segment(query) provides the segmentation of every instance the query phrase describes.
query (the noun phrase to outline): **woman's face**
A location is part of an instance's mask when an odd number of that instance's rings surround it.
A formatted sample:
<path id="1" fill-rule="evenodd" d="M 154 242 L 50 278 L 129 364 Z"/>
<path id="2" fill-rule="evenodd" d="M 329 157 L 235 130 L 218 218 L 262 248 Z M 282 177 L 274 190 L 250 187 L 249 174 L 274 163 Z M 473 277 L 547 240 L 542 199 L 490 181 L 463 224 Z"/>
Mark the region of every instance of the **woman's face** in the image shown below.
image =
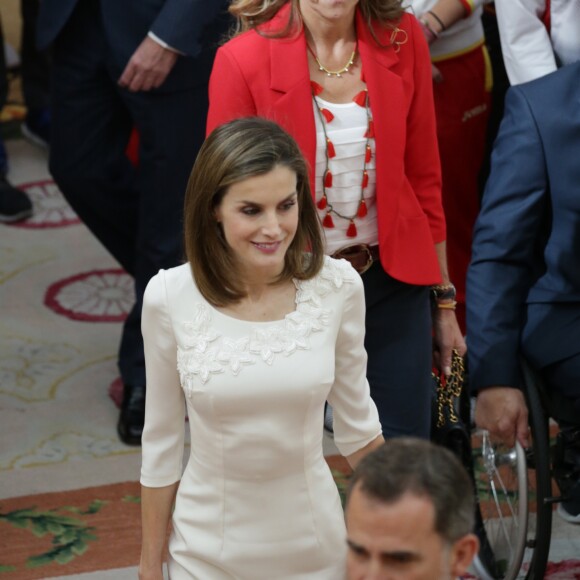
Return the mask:
<path id="1" fill-rule="evenodd" d="M 319 18 L 330 24 L 334 21 L 338 22 L 348 18 L 354 20 L 354 12 L 360 0 L 299 0 L 300 9 L 303 16 Z"/>
<path id="2" fill-rule="evenodd" d="M 286 166 L 278 165 L 268 173 L 248 178 L 230 186 L 216 210 L 216 217 L 222 228 L 225 239 L 233 254 L 242 274 L 249 280 L 276 277 L 283 269 L 285 255 L 296 233 L 299 215 L 296 173 Z"/>

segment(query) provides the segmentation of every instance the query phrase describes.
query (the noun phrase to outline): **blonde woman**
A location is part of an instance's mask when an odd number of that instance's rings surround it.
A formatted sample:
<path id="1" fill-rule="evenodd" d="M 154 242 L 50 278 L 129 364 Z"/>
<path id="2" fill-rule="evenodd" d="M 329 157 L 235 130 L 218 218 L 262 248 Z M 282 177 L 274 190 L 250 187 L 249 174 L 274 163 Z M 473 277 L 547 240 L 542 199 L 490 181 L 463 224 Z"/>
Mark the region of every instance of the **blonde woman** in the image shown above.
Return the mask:
<path id="1" fill-rule="evenodd" d="M 311 186 L 326 238 L 325 253 L 350 260 L 362 275 L 367 306 L 365 346 L 369 357 L 367 374 L 385 436 L 412 435 L 428 437 L 430 426 L 432 335 L 434 331 L 436 363 L 449 373 L 452 347 L 464 353 L 465 345 L 455 317 L 455 291 L 447 273 L 445 241 L 446 232 L 441 200 L 441 178 L 435 124 L 429 50 L 417 18 L 403 11 L 400 0 L 236 0 L 230 8 L 242 31 L 218 50 L 210 81 L 210 106 L 207 130 L 233 118 L 257 114 L 277 121 L 295 137 L 311 168 Z"/>

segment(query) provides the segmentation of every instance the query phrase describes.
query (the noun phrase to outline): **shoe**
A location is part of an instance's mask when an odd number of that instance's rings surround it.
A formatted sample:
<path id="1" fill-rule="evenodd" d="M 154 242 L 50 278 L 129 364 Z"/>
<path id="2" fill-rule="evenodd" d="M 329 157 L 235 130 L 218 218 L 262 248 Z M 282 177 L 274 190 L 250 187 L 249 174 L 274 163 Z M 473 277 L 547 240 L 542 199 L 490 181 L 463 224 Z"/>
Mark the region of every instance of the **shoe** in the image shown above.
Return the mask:
<path id="1" fill-rule="evenodd" d="M 123 442 L 128 445 L 140 445 L 144 423 L 145 407 L 145 386 L 133 386 L 125 384 L 122 404 L 119 418 L 117 426 L 118 435 Z"/>
<path id="2" fill-rule="evenodd" d="M 558 505 L 557 512 L 567 523 L 580 524 L 580 429 L 572 426 L 560 425 L 561 432 L 557 435 L 554 462 L 554 477 L 562 495 L 565 499 Z"/>
<path id="3" fill-rule="evenodd" d="M 32 202 L 26 194 L 9 183 L 5 176 L 0 173 L 0 222 L 7 223 L 12 223 L 24 220 L 33 214 L 33 209 Z"/>
<path id="4" fill-rule="evenodd" d="M 47 107 L 42 109 L 32 109 L 28 111 L 25 120 L 21 126 L 21 131 L 24 137 L 34 144 L 44 148 L 49 148 L 50 140 L 50 134 L 51 120 L 50 111 Z"/>
<path id="5" fill-rule="evenodd" d="M 565 521 L 572 524 L 580 524 L 580 511 L 575 515 L 566 510 L 565 502 L 562 503 L 558 504 L 557 508 L 557 512 L 560 517 Z"/>
<path id="6" fill-rule="evenodd" d="M 333 410 L 331 406 L 327 403 L 325 404 L 324 419 L 324 428 L 328 433 L 332 434 L 334 433 L 333 426 Z"/>

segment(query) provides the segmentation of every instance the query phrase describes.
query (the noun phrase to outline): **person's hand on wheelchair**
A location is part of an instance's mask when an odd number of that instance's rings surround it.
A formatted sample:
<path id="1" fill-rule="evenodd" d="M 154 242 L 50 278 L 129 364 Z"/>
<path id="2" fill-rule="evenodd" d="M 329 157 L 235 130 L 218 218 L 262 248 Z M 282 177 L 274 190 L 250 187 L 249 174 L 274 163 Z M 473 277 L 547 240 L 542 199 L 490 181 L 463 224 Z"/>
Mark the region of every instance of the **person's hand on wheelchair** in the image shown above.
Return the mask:
<path id="1" fill-rule="evenodd" d="M 475 416 L 475 422 L 478 427 L 489 431 L 492 442 L 501 443 L 509 447 L 514 447 L 516 438 L 525 449 L 530 445 L 528 418 L 528 409 L 522 392 L 516 388 L 504 386 L 491 386 L 480 391 L 476 399 Z"/>

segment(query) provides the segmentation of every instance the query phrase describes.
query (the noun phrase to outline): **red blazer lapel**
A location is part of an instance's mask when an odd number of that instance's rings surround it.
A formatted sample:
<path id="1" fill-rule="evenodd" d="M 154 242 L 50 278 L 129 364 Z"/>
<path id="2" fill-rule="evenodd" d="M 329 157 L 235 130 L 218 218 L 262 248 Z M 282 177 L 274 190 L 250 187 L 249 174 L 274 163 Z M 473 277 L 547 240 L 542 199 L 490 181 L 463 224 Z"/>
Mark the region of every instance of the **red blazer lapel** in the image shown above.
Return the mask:
<path id="1" fill-rule="evenodd" d="M 308 64 L 307 49 L 305 36 L 303 31 L 290 38 L 273 40 L 270 44 L 270 92 L 273 100 L 271 110 L 276 112 L 272 119 L 277 121 L 293 135 L 298 143 L 310 166 L 311 172 L 311 188 L 314 193 L 314 173 L 316 150 L 316 133 Z M 287 5 L 278 13 L 278 17 L 284 18 L 291 6 Z"/>
<path id="2" fill-rule="evenodd" d="M 361 13 L 358 10 L 356 20 L 359 52 L 362 64 L 364 77 L 367 87 L 375 126 L 377 187 L 377 207 L 380 214 L 387 222 L 395 219 L 396 211 L 388 211 L 387 208 L 394 209 L 397 203 L 397 198 L 401 188 L 401 183 L 392 184 L 392 180 L 403 176 L 403 167 L 393 167 L 394 160 L 402 160 L 405 156 L 407 106 L 403 80 L 393 69 L 399 64 L 399 57 L 391 39 L 393 31 L 389 29 L 375 26 L 375 33 L 382 46 L 378 45 Z M 395 40 L 404 41 L 407 33 L 399 31 Z"/>
<path id="3" fill-rule="evenodd" d="M 396 193 L 400 187 L 386 187 L 393 175 L 402 175 L 401 167 L 392 168 L 393 160 L 404 159 L 407 109 L 402 77 L 392 70 L 400 63 L 397 52 L 391 43 L 392 30 L 377 26 L 375 31 L 382 46 L 378 45 L 362 15 L 357 11 L 356 21 L 359 52 L 373 112 L 377 150 L 377 180 L 380 184 L 381 199 L 376 202 L 381 205 L 396 203 Z M 310 166 L 311 172 L 311 187 L 314 192 L 314 170 L 316 158 L 316 133 L 308 64 L 305 34 L 301 31 L 290 38 L 272 40 L 269 44 L 270 56 L 270 96 L 272 100 L 269 116 L 289 131 L 296 139 Z M 290 5 L 282 7 L 272 24 L 272 29 L 279 29 L 288 17 Z M 398 31 L 398 37 L 403 43 L 405 33 Z M 384 200 L 388 196 L 394 199 Z M 395 213 L 387 212 L 394 217 Z"/>

